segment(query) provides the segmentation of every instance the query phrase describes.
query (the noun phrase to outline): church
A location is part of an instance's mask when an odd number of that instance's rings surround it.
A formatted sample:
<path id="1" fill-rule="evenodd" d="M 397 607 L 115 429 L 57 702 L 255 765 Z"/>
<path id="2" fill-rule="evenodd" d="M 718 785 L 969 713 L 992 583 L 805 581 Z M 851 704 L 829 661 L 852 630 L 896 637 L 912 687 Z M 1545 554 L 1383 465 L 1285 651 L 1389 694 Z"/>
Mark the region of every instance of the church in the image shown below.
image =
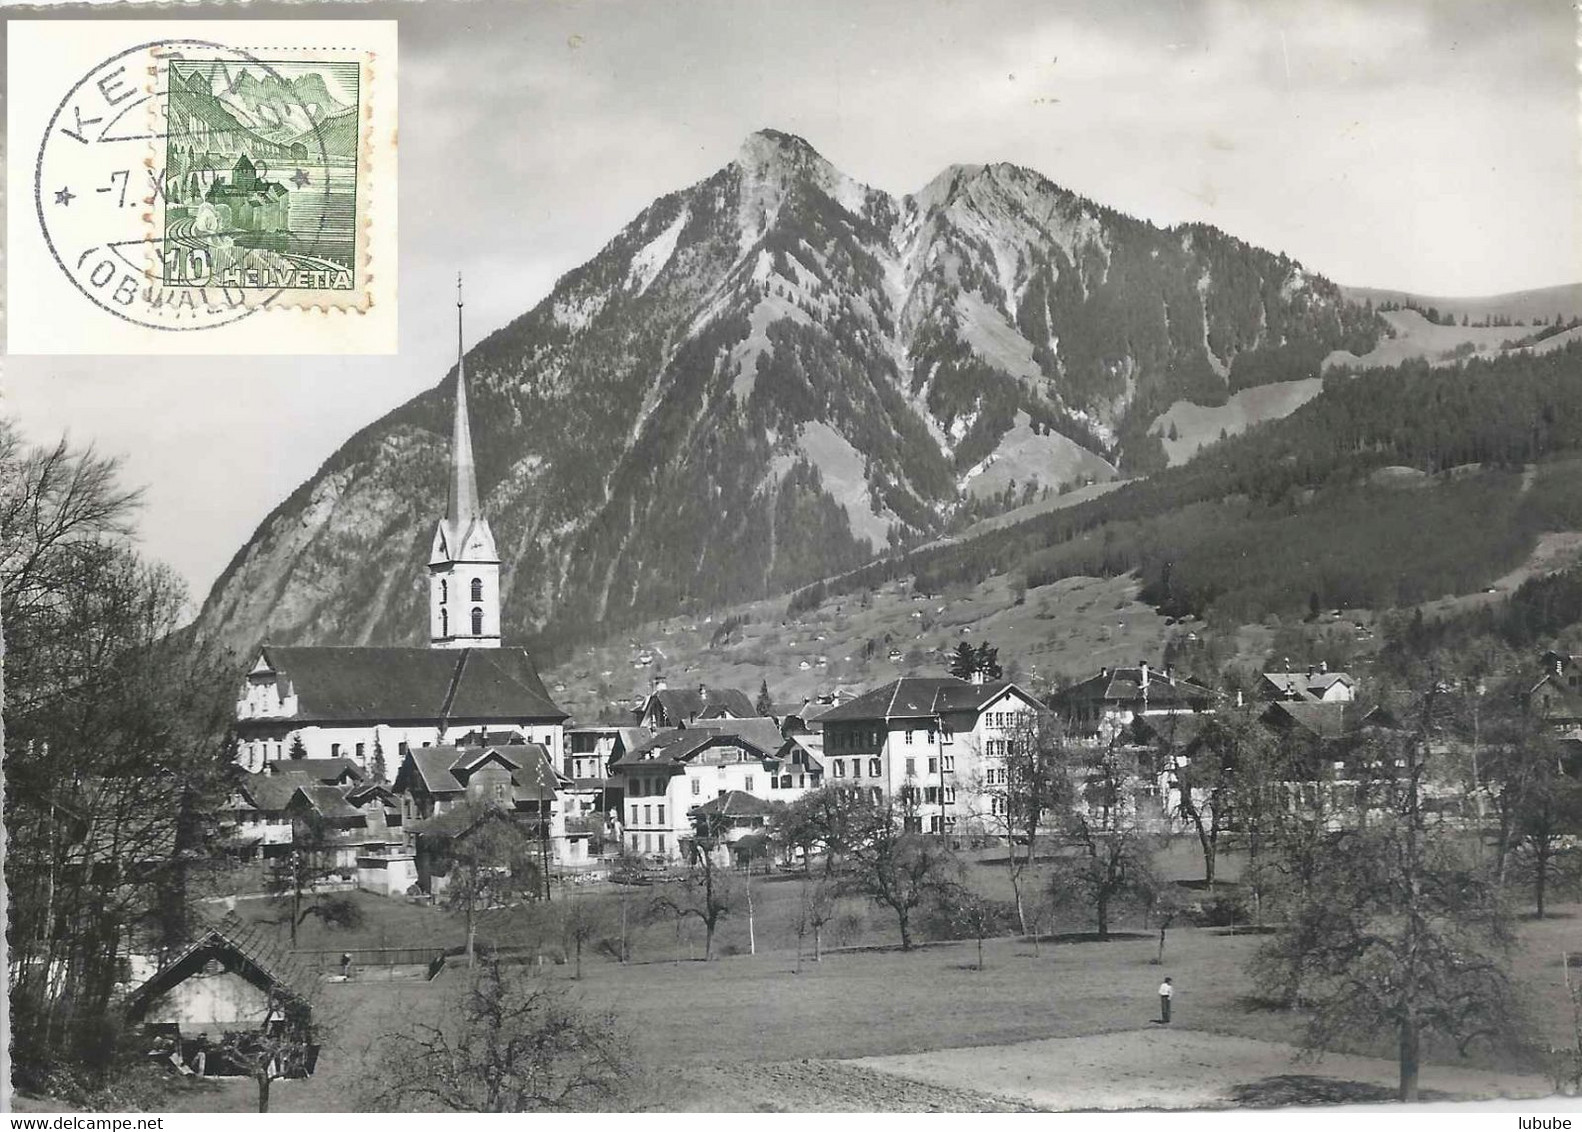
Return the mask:
<path id="1" fill-rule="evenodd" d="M 349 758 L 367 772 L 393 781 L 405 751 L 459 743 L 537 743 L 543 746 L 553 767 L 562 765 L 566 714 L 550 699 L 527 649 L 501 645 L 500 562 L 493 533 L 480 505 L 468 414 L 461 317 L 462 305 L 458 283 L 458 356 L 448 506 L 434 533 L 428 569 L 428 647 L 260 646 L 236 705 L 237 761 L 250 772 L 292 758 Z"/>

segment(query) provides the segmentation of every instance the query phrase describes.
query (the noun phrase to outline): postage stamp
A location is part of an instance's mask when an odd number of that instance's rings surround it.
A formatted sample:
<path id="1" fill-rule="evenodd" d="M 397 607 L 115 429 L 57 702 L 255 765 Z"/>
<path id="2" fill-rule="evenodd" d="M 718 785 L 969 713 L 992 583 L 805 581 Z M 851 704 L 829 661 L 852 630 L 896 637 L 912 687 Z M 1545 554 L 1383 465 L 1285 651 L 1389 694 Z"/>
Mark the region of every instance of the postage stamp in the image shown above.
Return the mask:
<path id="1" fill-rule="evenodd" d="M 8 337 L 11 352 L 385 352 L 394 348 L 395 281 L 394 26 L 386 22 L 186 23 L 205 34 L 140 37 L 166 23 L 89 22 L 101 42 L 107 26 L 122 29 L 116 51 L 92 56 L 64 87 L 36 136 L 31 193 L 43 257 L 95 312 L 70 325 L 67 345 L 16 317 L 29 303 L 13 304 Z M 15 130 L 16 102 L 37 102 L 35 87 L 18 84 L 15 36 L 28 24 L 13 24 L 8 117 L 14 149 L 28 133 Z M 7 226 L 13 248 L 27 258 L 29 233 L 18 233 L 13 212 Z M 313 315 L 336 322 L 332 333 L 308 324 Z M 14 256 L 6 272 L 15 298 L 18 265 Z M 56 307 L 43 321 L 57 326 L 68 309 Z M 135 330 L 110 329 L 101 314 Z M 35 25 L 56 31 L 64 21 Z"/>

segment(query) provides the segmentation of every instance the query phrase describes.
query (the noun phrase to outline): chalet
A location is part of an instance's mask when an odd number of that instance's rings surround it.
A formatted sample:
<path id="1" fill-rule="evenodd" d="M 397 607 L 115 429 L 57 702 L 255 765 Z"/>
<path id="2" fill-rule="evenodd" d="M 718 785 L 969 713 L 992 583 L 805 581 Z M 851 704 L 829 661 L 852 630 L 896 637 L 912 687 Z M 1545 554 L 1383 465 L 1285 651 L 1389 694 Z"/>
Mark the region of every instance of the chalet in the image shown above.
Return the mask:
<path id="1" fill-rule="evenodd" d="M 349 880 L 362 857 L 400 854 L 405 844 L 402 809 L 395 793 L 382 783 L 366 781 L 351 768 L 329 779 L 305 770 L 287 770 L 281 768 L 332 760 L 294 760 L 267 773 L 244 775 L 221 812 L 228 851 L 243 861 L 287 855 L 293 847 L 309 844 L 329 856 L 329 866 L 343 870 Z"/>
<path id="2" fill-rule="evenodd" d="M 129 1023 L 142 1026 L 154 1051 L 171 1057 L 173 1063 L 200 1068 L 209 1075 L 237 1075 L 245 1070 L 226 1057 L 226 1050 L 247 1045 L 247 1035 L 285 1037 L 279 1048 L 286 1053 L 283 1076 L 300 1077 L 312 1074 L 318 1050 L 312 1041 L 316 977 L 258 931 L 232 916 L 205 932 L 129 994 L 125 1008 Z"/>
<path id="3" fill-rule="evenodd" d="M 971 821 L 973 793 L 1005 773 L 1005 758 L 1020 729 L 1041 709 L 1036 699 L 1009 681 L 974 682 L 954 677 L 901 677 L 820 715 L 824 741 L 821 758 L 830 784 L 869 791 L 876 802 L 902 801 L 908 812 L 907 821 L 918 831 L 949 834 Z"/>
<path id="4" fill-rule="evenodd" d="M 642 702 L 636 710 L 638 725 L 651 731 L 682 726 L 701 720 L 728 719 L 747 719 L 759 716 L 750 698 L 736 688 L 711 688 L 701 683 L 696 689 L 669 689 L 661 683 Z"/>
<path id="5" fill-rule="evenodd" d="M 434 823 L 452 813 L 463 814 L 481 803 L 497 807 L 529 826 L 545 841 L 552 861 L 561 865 L 583 863 L 587 858 L 587 833 L 568 831 L 560 797 L 571 782 L 556 772 L 547 748 L 539 743 L 472 748 L 440 747 L 409 749 L 398 772 L 394 792 L 401 798 L 404 818 L 421 854 L 424 833 L 453 835 L 455 821 Z"/>
<path id="6" fill-rule="evenodd" d="M 1097 675 L 1056 693 L 1051 705 L 1062 718 L 1069 732 L 1074 736 L 1108 741 L 1118 736 L 1138 717 L 1184 715 L 1212 711 L 1220 700 L 1217 692 L 1175 674 L 1169 667 L 1160 672 L 1144 661 L 1131 668 L 1103 668 Z"/>
<path id="7" fill-rule="evenodd" d="M 722 719 L 718 718 L 656 733 L 647 743 L 623 755 L 612 768 L 625 800 L 623 837 L 628 850 L 675 859 L 683 855 L 683 843 L 692 839 L 693 826 L 687 815 L 692 808 L 732 790 L 767 800 L 790 801 L 812 786 L 796 787 L 794 775 L 787 774 L 780 753 L 784 741 L 773 718 Z"/>

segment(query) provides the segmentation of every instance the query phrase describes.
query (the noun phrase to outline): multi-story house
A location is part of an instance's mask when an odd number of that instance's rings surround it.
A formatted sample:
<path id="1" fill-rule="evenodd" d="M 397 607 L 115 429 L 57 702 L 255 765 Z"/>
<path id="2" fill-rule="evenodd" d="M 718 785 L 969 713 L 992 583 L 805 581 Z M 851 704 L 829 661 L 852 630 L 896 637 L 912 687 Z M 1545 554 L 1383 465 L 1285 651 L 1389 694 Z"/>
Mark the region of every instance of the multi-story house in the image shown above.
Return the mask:
<path id="1" fill-rule="evenodd" d="M 741 690 L 729 688 L 712 688 L 703 684 L 687 689 L 670 689 L 661 678 L 636 710 L 638 725 L 651 731 L 686 726 L 694 722 L 721 719 L 749 719 L 758 715 L 750 698 Z"/>
<path id="2" fill-rule="evenodd" d="M 626 850 L 673 859 L 682 858 L 694 833 L 691 809 L 733 791 L 771 802 L 788 802 L 818 785 L 818 774 L 804 769 L 799 778 L 789 750 L 784 758 L 780 752 L 785 743 L 774 720 L 766 718 L 702 720 L 687 727 L 658 732 L 649 742 L 623 754 L 612 770 L 623 796 L 622 835 Z"/>
<path id="3" fill-rule="evenodd" d="M 978 831 L 978 793 L 1004 779 L 1007 755 L 1041 708 L 1035 697 L 1008 681 L 977 683 L 953 677 L 901 677 L 824 713 L 819 719 L 824 735 L 822 759 L 829 784 L 868 791 L 877 804 L 902 804 L 910 828 L 922 832 L 953 834 Z"/>

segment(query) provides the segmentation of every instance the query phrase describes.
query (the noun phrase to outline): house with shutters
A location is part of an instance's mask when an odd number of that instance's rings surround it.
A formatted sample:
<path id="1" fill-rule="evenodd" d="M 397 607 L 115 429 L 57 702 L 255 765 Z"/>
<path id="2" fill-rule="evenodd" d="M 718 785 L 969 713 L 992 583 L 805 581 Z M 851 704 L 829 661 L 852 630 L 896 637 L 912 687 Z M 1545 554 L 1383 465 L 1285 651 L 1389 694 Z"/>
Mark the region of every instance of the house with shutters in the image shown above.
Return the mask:
<path id="1" fill-rule="evenodd" d="M 693 808 L 733 791 L 769 802 L 788 802 L 820 784 L 819 773 L 791 762 L 776 721 L 766 717 L 737 719 L 716 718 L 658 732 L 646 743 L 620 756 L 612 770 L 624 800 L 620 831 L 624 846 L 632 852 L 674 859 L 682 858 L 695 830 L 690 815 Z"/>
<path id="2" fill-rule="evenodd" d="M 423 836 L 429 833 L 449 837 L 456 833 L 455 823 L 483 805 L 497 808 L 525 826 L 542 842 L 551 864 L 576 865 L 587 862 L 588 833 L 568 828 L 562 800 L 572 783 L 557 771 L 546 745 L 530 743 L 493 745 L 467 748 L 447 746 L 407 749 L 393 791 L 400 798 L 404 820 L 417 849 L 421 867 Z"/>
<path id="3" fill-rule="evenodd" d="M 498 554 L 492 532 L 481 507 L 471 440 L 458 296 L 458 353 L 449 492 L 446 514 L 437 522 L 428 567 L 428 647 L 329 647 L 263 644 L 254 656 L 235 705 L 239 764 L 252 772 L 289 759 L 351 759 L 363 772 L 392 781 L 407 749 L 453 745 L 467 732 L 516 732 L 524 741 L 544 746 L 557 766 L 564 752 L 565 714 L 548 695 L 527 649 L 502 645 Z"/>
<path id="4" fill-rule="evenodd" d="M 877 804 L 900 804 L 910 829 L 944 835 L 977 832 L 977 792 L 1002 780 L 1011 747 L 1041 708 L 1034 697 L 1010 681 L 975 682 L 954 677 L 907 676 L 876 688 L 820 715 L 823 743 L 821 760 L 829 784 L 868 792 Z"/>

